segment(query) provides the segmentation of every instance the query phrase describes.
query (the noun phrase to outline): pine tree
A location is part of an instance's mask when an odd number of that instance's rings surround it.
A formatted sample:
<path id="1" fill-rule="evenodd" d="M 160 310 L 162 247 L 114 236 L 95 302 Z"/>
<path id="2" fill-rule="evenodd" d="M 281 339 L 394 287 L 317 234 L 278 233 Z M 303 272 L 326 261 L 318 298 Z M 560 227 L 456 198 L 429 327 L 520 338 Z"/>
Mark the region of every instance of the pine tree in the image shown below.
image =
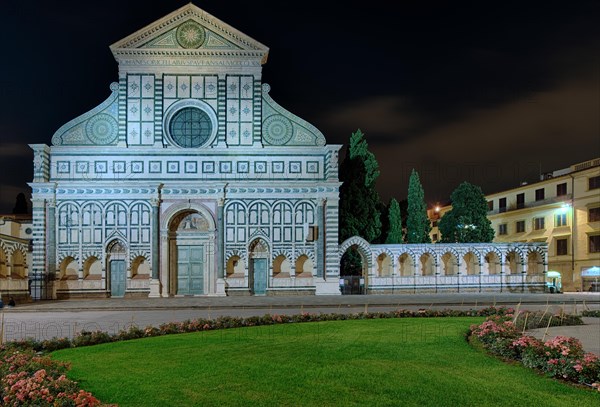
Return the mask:
<path id="1" fill-rule="evenodd" d="M 487 212 L 488 208 L 486 199 L 480 187 L 471 184 L 467 182 L 463 182 L 451 193 L 452 209 L 443 216 L 438 225 L 440 231 L 442 235 L 442 242 L 473 243 L 484 243 L 491 242 L 494 237 L 494 231 L 490 221 L 487 217 Z"/>
<path id="2" fill-rule="evenodd" d="M 418 173 L 413 169 L 409 180 L 408 197 L 407 237 L 406 235 L 407 243 L 431 243 L 430 235 L 431 225 L 427 213 L 426 204 L 424 198 L 424 191 L 419 179 Z"/>
<path id="3" fill-rule="evenodd" d="M 389 227 L 387 232 L 387 236 L 385 240 L 385 244 L 397 244 L 403 242 L 402 229 L 402 225 L 400 207 L 397 201 L 393 198 L 392 198 L 389 205 L 388 212 L 388 223 Z"/>

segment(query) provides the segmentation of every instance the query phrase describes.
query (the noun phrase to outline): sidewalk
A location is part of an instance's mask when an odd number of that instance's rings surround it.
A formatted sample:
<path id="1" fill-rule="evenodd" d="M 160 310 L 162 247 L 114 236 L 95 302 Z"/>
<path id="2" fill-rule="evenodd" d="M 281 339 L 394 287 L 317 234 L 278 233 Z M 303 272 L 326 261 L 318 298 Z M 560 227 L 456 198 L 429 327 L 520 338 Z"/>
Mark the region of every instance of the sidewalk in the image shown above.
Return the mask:
<path id="1" fill-rule="evenodd" d="M 535 329 L 527 332 L 530 335 L 544 341 L 549 340 L 557 336 L 573 337 L 579 339 L 581 342 L 585 351 L 594 353 L 600 357 L 600 318 L 596 318 L 584 317 L 583 320 L 585 325 L 573 326 L 549 327 L 546 334 L 546 328 Z"/>
<path id="2" fill-rule="evenodd" d="M 219 309 L 242 308 L 264 309 L 277 308 L 326 308 L 349 306 L 353 307 L 366 306 L 392 306 L 398 308 L 421 307 L 426 308 L 434 306 L 451 308 L 459 306 L 477 308 L 485 306 L 516 306 L 520 303 L 522 308 L 532 304 L 538 308 L 546 306 L 562 307 L 572 313 L 588 308 L 600 309 L 600 293 L 546 294 L 512 293 L 438 293 L 433 294 L 369 295 L 307 296 L 262 296 L 212 297 L 183 297 L 135 299 L 125 298 L 54 300 L 20 304 L 12 312 L 37 311 L 52 311 L 57 312 L 87 310 L 144 310 L 177 309 Z"/>

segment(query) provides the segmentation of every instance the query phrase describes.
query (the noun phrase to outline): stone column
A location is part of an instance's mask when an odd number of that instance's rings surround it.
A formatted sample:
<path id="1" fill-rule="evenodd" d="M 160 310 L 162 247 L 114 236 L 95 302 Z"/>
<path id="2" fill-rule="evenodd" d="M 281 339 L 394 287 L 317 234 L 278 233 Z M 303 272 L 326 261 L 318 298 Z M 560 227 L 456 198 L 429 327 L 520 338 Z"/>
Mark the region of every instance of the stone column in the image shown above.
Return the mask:
<path id="1" fill-rule="evenodd" d="M 324 275 L 324 271 L 326 266 L 325 259 L 325 225 L 324 218 L 325 214 L 324 207 L 326 203 L 326 199 L 319 199 L 317 205 L 317 226 L 318 230 L 316 239 L 317 243 L 316 257 L 317 275 L 318 278 L 322 278 Z"/>
<path id="2" fill-rule="evenodd" d="M 161 290 L 159 276 L 160 278 L 160 257 L 159 253 L 160 249 L 160 238 L 159 234 L 160 216 L 160 199 L 152 199 L 151 202 L 152 207 L 151 216 L 152 221 L 151 226 L 151 259 L 152 277 L 150 281 L 150 290 L 149 297 L 156 298 L 161 296 Z"/>
<path id="3" fill-rule="evenodd" d="M 222 198 L 217 201 L 217 218 L 216 233 L 217 242 L 216 246 L 217 254 L 216 259 L 217 263 L 216 268 L 217 272 L 216 293 L 217 296 L 226 296 L 225 287 L 225 252 L 224 241 L 225 237 L 224 212 L 224 207 L 225 199 Z"/>
<path id="4" fill-rule="evenodd" d="M 46 220 L 46 273 L 56 279 L 56 199 L 50 199 L 47 201 L 46 208 L 47 211 Z M 56 287 L 52 283 L 52 299 L 56 299 Z"/>

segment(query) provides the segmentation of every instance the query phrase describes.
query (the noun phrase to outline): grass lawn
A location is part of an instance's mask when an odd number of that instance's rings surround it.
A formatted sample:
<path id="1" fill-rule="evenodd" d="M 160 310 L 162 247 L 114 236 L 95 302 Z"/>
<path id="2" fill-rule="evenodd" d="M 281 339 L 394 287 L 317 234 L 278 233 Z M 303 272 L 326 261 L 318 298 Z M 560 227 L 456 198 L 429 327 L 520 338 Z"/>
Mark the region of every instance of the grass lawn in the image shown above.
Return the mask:
<path id="1" fill-rule="evenodd" d="M 266 326 L 166 336 L 58 351 L 53 354 L 53 358 L 73 363 L 69 377 L 80 382 L 84 388 L 106 403 L 117 403 L 121 406 L 251 406 L 369 406 L 392 405 L 421 406 L 600 406 L 600 393 L 576 388 L 541 376 L 520 366 L 506 364 L 471 348 L 463 336 L 470 324 L 481 322 L 481 318 L 433 318 L 429 319 L 391 319 L 322 322 Z"/>

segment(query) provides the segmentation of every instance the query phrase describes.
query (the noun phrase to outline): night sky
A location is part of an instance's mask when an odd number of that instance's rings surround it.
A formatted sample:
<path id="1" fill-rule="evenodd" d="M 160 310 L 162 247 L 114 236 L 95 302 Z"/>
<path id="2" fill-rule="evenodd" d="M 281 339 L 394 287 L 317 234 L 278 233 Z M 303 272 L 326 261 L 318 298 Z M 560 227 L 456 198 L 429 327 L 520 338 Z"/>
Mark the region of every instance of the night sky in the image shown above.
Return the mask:
<path id="1" fill-rule="evenodd" d="M 263 81 L 272 85 L 270 94 L 280 105 L 321 129 L 329 144 L 346 144 L 352 131 L 362 129 L 382 171 L 377 186 L 383 200 L 406 198 L 409 171 L 419 171 L 428 203 L 447 202 L 451 191 L 464 179 L 481 186 L 485 193 L 496 192 L 539 179 L 539 174 L 600 156 L 600 1 L 455 3 L 371 1 L 195 1 L 196 5 L 270 48 L 268 62 L 263 67 Z M 105 1 L 10 1 L 1 7 L 2 64 L 0 110 L 0 213 L 11 213 L 18 192 L 29 192 L 26 183 L 32 180 L 32 154 L 28 143 L 49 143 L 54 132 L 66 122 L 95 107 L 108 97 L 110 83 L 117 80 L 117 66 L 108 46 L 182 6 L 188 1 L 109 0 Z"/>

